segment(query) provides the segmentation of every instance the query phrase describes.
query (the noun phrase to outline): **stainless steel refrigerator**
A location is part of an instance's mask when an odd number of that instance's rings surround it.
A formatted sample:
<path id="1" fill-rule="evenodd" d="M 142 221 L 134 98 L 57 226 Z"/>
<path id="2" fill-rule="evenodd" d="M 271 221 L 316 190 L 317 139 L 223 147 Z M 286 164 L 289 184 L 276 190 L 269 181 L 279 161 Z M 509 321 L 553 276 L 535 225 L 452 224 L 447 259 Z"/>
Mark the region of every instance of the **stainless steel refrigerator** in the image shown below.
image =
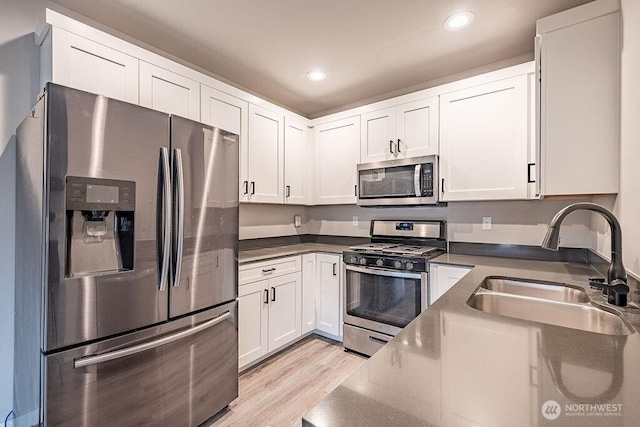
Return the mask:
<path id="1" fill-rule="evenodd" d="M 238 202 L 238 136 L 197 122 L 49 83 L 43 96 L 17 130 L 16 229 L 16 290 L 14 411 L 19 425 L 47 424 L 52 426 L 147 425 L 198 426 L 238 397 L 237 294 Z"/>

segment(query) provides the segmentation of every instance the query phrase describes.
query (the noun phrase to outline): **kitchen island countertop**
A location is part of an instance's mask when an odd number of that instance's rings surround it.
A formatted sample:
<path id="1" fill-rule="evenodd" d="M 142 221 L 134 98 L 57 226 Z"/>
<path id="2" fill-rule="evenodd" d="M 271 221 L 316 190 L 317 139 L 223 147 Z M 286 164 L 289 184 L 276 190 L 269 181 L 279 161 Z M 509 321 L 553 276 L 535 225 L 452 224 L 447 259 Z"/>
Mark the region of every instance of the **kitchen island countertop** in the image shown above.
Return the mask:
<path id="1" fill-rule="evenodd" d="M 606 304 L 601 292 L 589 288 L 587 278 L 599 275 L 595 269 L 587 264 L 444 254 L 430 262 L 474 267 L 469 273 L 304 416 L 303 426 L 427 426 L 634 426 L 640 419 L 640 407 L 636 401 L 640 393 L 640 312 L 636 305 L 622 309 Z M 622 314 L 630 327 L 630 335 L 607 335 L 484 313 L 467 305 L 467 301 L 487 276 L 500 276 L 559 282 L 585 288 L 593 303 Z"/>

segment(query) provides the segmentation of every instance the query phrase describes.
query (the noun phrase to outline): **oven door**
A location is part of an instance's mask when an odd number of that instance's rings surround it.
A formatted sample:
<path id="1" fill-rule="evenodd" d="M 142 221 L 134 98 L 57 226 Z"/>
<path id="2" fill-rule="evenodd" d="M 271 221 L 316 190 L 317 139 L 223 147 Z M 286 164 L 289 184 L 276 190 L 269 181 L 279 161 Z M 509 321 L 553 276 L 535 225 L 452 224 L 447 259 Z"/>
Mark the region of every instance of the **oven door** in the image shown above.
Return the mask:
<path id="1" fill-rule="evenodd" d="M 362 267 L 347 265 L 346 270 L 344 316 L 345 323 L 390 335 L 395 335 L 406 326 L 427 307 L 426 273 L 408 272 Z"/>

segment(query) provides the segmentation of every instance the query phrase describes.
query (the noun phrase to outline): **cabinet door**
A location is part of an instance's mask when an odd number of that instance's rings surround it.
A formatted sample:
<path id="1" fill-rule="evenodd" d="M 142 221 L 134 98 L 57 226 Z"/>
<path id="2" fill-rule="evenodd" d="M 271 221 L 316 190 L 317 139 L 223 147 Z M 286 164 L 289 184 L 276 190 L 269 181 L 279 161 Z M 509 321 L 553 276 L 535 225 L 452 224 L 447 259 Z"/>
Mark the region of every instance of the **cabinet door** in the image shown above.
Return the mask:
<path id="1" fill-rule="evenodd" d="M 471 268 L 449 266 L 434 264 L 430 264 L 429 271 L 429 305 L 431 305 L 471 270 Z"/>
<path id="2" fill-rule="evenodd" d="M 239 367 L 241 369 L 248 364 L 264 355 L 268 352 L 268 333 L 269 307 L 268 280 L 264 280 L 239 287 L 238 310 L 239 360 Z"/>
<path id="3" fill-rule="evenodd" d="M 248 111 L 248 103 L 240 99 L 217 90 L 205 85 L 200 85 L 201 99 L 201 122 L 236 134 L 240 136 L 239 177 L 240 201 L 246 200 L 248 196 L 247 167 Z"/>
<path id="4" fill-rule="evenodd" d="M 79 36 L 58 28 L 52 28 L 51 79 L 54 83 L 128 102 L 138 104 L 138 59 Z"/>
<path id="5" fill-rule="evenodd" d="M 440 97 L 440 175 L 442 180 L 440 188 L 442 201 L 474 200 L 526 199 L 527 195 L 527 178 L 528 114 L 528 91 L 527 76 L 523 75 L 445 94 Z"/>
<path id="6" fill-rule="evenodd" d="M 316 324 L 316 328 L 321 331 L 337 336 L 341 335 L 340 321 L 341 317 L 341 279 L 341 260 L 339 255 L 325 254 L 316 254 L 317 264 L 316 303 L 316 311 L 317 315 Z"/>
<path id="7" fill-rule="evenodd" d="M 284 202 L 292 204 L 303 204 L 307 202 L 306 194 L 308 191 L 307 166 L 307 139 L 308 129 L 306 125 L 287 118 L 285 121 L 284 161 L 285 175 L 284 181 L 285 187 Z"/>
<path id="8" fill-rule="evenodd" d="M 197 82 L 175 73 L 152 64 L 140 60 L 140 105 L 200 122 L 200 84 Z"/>
<path id="9" fill-rule="evenodd" d="M 315 205 L 330 204 L 355 204 L 357 200 L 357 167 L 360 157 L 360 116 L 350 118 L 315 126 L 315 164 L 316 168 L 315 193 Z"/>
<path id="10" fill-rule="evenodd" d="M 283 139 L 284 135 L 283 122 L 283 116 L 257 106 L 249 104 L 249 129 L 247 154 L 248 158 L 248 185 L 249 201 L 265 203 L 283 203 L 283 196 L 284 192 L 283 177 L 284 167 L 283 162 L 284 154 Z"/>
<path id="11" fill-rule="evenodd" d="M 299 272 L 275 278 L 269 280 L 269 294 L 270 294 L 268 327 L 269 331 L 269 352 L 277 349 L 283 346 L 301 336 L 301 326 L 302 284 L 301 273 Z"/>
<path id="12" fill-rule="evenodd" d="M 316 274 L 316 253 L 306 254 L 302 256 L 302 328 L 301 333 L 304 334 L 310 332 L 316 328 L 315 296 Z"/>
<path id="13" fill-rule="evenodd" d="M 475 316 L 469 316 L 443 311 L 441 315 L 442 338 L 440 359 L 441 363 L 441 374 L 442 418 L 438 420 L 439 424 L 450 426 L 470 425 L 475 426 L 525 426 L 538 425 L 538 422 L 531 422 L 530 413 L 541 410 L 537 401 L 538 387 L 532 383 L 532 374 L 538 371 L 537 361 L 530 355 L 536 353 L 532 346 L 536 345 L 529 327 L 522 327 L 510 322 L 491 321 Z M 504 396 L 510 396 L 509 405 L 505 405 Z M 496 393 L 496 386 L 501 392 Z"/>
<path id="14" fill-rule="evenodd" d="M 361 149 L 360 158 L 363 163 L 394 159 L 399 155 L 398 148 L 398 144 L 396 140 L 396 111 L 395 107 L 389 108 L 361 115 Z"/>
<path id="15" fill-rule="evenodd" d="M 571 10 L 577 12 L 581 8 L 584 21 L 578 22 L 561 19 L 555 15 L 538 21 L 538 28 L 541 32 L 540 55 L 537 63 L 540 67 L 540 189 L 543 195 L 602 194 L 618 192 L 619 148 L 620 45 L 619 12 L 609 13 L 603 16 L 592 16 L 594 12 L 587 12 L 595 2 Z M 611 7 L 618 8 L 617 2 L 610 2 Z"/>
<path id="16" fill-rule="evenodd" d="M 396 107 L 397 124 L 396 137 L 396 145 L 397 155 L 401 157 L 412 157 L 438 154 L 438 126 L 439 118 L 438 97 L 429 98 L 405 104 Z"/>

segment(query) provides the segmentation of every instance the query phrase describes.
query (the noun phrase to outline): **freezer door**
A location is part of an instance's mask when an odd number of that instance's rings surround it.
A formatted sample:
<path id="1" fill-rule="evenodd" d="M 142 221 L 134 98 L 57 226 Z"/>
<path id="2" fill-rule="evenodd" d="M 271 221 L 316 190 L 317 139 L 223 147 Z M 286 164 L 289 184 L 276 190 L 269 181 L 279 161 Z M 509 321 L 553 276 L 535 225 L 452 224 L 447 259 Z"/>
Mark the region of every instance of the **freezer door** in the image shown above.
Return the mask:
<path id="1" fill-rule="evenodd" d="M 237 297 L 238 208 L 238 183 L 239 151 L 238 136 L 222 130 L 175 116 L 171 116 L 171 135 L 174 215 L 173 242 L 169 316 L 174 317 L 229 301 Z"/>
<path id="2" fill-rule="evenodd" d="M 229 304 L 137 333 L 100 343 L 51 355 L 45 358 L 46 380 L 45 425 L 58 426 L 152 426 L 198 426 L 229 404 L 238 394 L 237 301 Z"/>
<path id="3" fill-rule="evenodd" d="M 48 105 L 47 162 L 47 178 L 45 199 L 48 198 L 48 252 L 45 283 L 46 334 L 42 350 L 48 351 L 125 332 L 168 320 L 168 291 L 160 289 L 163 234 L 167 212 L 161 208 L 167 193 L 162 191 L 168 181 L 162 173 L 164 163 L 169 174 L 169 116 L 134 105 L 55 85 L 49 84 L 47 88 Z M 69 177 L 109 180 L 129 181 L 135 184 L 133 243 L 133 263 L 128 271 L 70 275 L 69 271 L 70 241 L 91 245 L 91 239 L 69 240 L 70 229 L 82 234 L 92 224 L 76 225 L 74 221 L 82 211 L 75 211 L 71 222 L 68 209 L 74 210 L 72 194 L 66 191 Z M 114 224 L 112 213 L 106 218 L 111 220 L 105 231 Z M 160 158 L 163 147 L 167 154 L 165 161 Z M 102 263 L 93 256 L 90 260 L 98 266 Z M 85 189 L 88 201 L 93 196 Z M 110 192 L 110 188 L 102 188 L 102 192 Z"/>

